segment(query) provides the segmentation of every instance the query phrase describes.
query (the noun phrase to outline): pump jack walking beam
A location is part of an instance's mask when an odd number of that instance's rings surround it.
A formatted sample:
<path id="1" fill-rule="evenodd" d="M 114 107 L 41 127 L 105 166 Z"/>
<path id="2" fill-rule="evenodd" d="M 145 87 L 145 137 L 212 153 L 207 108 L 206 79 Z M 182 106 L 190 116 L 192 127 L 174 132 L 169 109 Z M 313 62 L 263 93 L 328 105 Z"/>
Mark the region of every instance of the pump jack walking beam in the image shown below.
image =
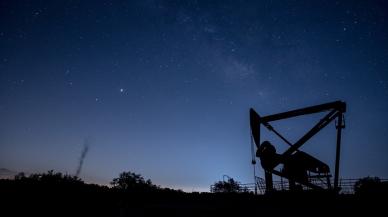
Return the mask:
<path id="1" fill-rule="evenodd" d="M 341 130 L 345 127 L 344 124 L 343 115 L 346 111 L 346 103 L 341 101 L 334 101 L 336 102 L 327 103 L 319 105 L 293 110 L 286 112 L 260 117 L 251 107 L 250 112 L 250 118 L 251 132 L 253 136 L 254 141 L 258 149 L 260 148 L 260 125 L 262 124 L 269 130 L 273 132 L 277 135 L 284 141 L 291 146 L 291 147 L 284 152 L 281 156 L 284 159 L 288 158 L 302 146 L 311 138 L 315 135 L 322 129 L 334 120 L 338 118 L 337 131 L 336 156 L 335 163 L 334 188 L 336 190 L 338 190 L 339 164 L 340 157 L 341 135 Z M 269 124 L 270 122 L 294 117 L 322 112 L 329 111 L 329 113 L 322 119 L 303 136 L 299 140 L 293 144 L 288 141 Z M 272 178 L 269 177 L 268 171 L 266 171 L 266 178 L 270 179 L 271 186 L 267 186 L 271 189 L 272 183 Z M 274 174 L 280 175 L 282 174 L 274 170 L 273 169 Z M 272 167 L 274 168 L 280 163 L 278 163 Z M 266 179 L 267 184 L 269 184 Z"/>

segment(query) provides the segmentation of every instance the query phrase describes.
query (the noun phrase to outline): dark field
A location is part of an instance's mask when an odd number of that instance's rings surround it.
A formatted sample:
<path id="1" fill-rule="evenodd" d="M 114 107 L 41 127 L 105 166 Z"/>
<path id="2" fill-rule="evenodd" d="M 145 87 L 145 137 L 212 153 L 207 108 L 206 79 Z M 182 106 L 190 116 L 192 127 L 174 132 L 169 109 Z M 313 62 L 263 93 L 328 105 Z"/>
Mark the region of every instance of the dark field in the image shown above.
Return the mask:
<path id="1" fill-rule="evenodd" d="M 115 189 L 93 185 L 46 184 L 40 183 L 24 183 L 11 180 L 0 180 L 0 190 L 2 201 L 2 212 L 8 214 L 3 216 L 131 216 L 238 216 L 349 216 L 353 215 L 370 216 L 382 216 L 386 211 L 386 193 L 382 192 L 362 195 L 338 195 L 327 193 L 308 192 L 296 193 L 278 193 L 271 195 L 256 195 L 248 193 L 221 193 L 217 194 L 207 193 L 185 193 L 166 189 L 151 191 L 141 191 L 122 192 Z"/>

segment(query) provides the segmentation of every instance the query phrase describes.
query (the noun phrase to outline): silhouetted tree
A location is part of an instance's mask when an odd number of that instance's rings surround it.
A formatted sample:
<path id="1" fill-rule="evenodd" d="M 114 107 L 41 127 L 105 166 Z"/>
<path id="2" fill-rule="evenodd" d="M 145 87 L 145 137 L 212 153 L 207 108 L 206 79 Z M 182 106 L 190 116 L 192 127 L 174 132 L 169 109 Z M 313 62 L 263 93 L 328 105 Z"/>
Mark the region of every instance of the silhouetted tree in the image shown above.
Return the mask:
<path id="1" fill-rule="evenodd" d="M 19 172 L 21 173 L 16 174 L 14 177 L 15 180 L 19 180 L 27 178 L 26 177 L 26 176 L 24 172 Z"/>
<path id="2" fill-rule="evenodd" d="M 139 191 L 150 190 L 154 190 L 158 188 L 157 186 L 153 185 L 150 179 L 146 180 L 139 174 L 134 173 L 128 171 L 128 172 L 121 172 L 118 178 L 114 178 L 112 182 L 110 183 L 113 187 L 113 188 L 126 191 Z"/>
<path id="3" fill-rule="evenodd" d="M 386 182 L 381 182 L 380 178 L 376 177 L 366 177 L 360 179 L 355 183 L 354 188 L 355 194 L 361 195 L 370 194 L 384 194 L 388 193 L 388 183 Z"/>
<path id="4" fill-rule="evenodd" d="M 241 192 L 245 192 L 243 191 L 247 189 L 241 188 L 240 183 L 236 181 L 232 178 L 228 178 L 228 180 L 226 181 L 219 181 L 214 183 L 213 187 L 212 192 L 217 193 L 224 193 Z"/>

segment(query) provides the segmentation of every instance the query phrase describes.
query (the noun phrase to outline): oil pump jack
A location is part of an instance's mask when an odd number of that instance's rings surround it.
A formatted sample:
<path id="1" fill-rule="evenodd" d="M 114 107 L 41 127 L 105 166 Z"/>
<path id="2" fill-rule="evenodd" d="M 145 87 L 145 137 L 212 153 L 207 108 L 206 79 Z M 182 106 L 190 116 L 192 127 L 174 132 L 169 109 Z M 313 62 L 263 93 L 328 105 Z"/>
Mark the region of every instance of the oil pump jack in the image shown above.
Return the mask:
<path id="1" fill-rule="evenodd" d="M 292 191 L 305 187 L 316 190 L 333 190 L 337 192 L 340 190 L 338 185 L 341 137 L 341 130 L 345 128 L 344 115 L 346 111 L 346 103 L 341 101 L 334 102 L 298 109 L 276 114 L 265 116 L 260 116 L 254 109 L 250 108 L 250 119 L 251 135 L 256 146 L 256 157 L 260 158 L 261 165 L 265 174 L 265 179 L 266 193 L 274 192 L 273 181 L 273 174 L 289 180 L 289 189 Z M 336 147 L 334 182 L 334 188 L 330 182 L 331 175 L 329 166 L 325 163 L 310 155 L 304 152 L 299 150 L 306 142 L 335 119 L 337 132 Z M 276 121 L 309 114 L 319 113 L 322 112 L 328 112 L 325 116 L 303 136 L 294 143 L 290 142 L 273 127 L 270 123 Z M 290 146 L 288 149 L 281 154 L 276 153 L 276 147 L 268 141 L 261 142 L 260 130 L 261 124 Z M 324 185 L 318 184 L 312 181 L 314 179 L 324 180 Z M 255 158 L 252 158 L 252 164 L 256 164 Z"/>

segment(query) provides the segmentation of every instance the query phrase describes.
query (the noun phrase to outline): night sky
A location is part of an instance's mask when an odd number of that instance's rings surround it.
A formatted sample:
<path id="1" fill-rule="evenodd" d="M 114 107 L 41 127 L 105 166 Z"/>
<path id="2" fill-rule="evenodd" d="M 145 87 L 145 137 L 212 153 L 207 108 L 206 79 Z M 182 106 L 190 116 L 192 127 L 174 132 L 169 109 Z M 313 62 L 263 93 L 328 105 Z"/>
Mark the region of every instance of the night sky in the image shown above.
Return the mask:
<path id="1" fill-rule="evenodd" d="M 340 176 L 344 178 L 357 178 L 367 176 L 388 177 L 388 4 L 383 1 L 166 1 L 149 0 L 129 1 L 4 1 L 0 2 L 0 167 L 13 171 L 44 172 L 51 169 L 75 175 L 85 140 L 89 147 L 80 175 L 87 182 L 107 184 L 122 171 L 137 172 L 158 185 L 191 191 L 208 191 L 210 185 L 228 175 L 243 183 L 253 182 L 250 146 L 249 108 L 253 107 L 261 116 L 337 100 L 347 102 L 346 125 L 343 135 Z M 335 154 L 335 127 L 333 122 L 301 149 L 333 166 Z M 325 114 L 318 114 L 272 124 L 293 143 Z M 273 140 L 279 153 L 288 147 Z M 260 166 L 257 175 L 263 176 Z"/>

